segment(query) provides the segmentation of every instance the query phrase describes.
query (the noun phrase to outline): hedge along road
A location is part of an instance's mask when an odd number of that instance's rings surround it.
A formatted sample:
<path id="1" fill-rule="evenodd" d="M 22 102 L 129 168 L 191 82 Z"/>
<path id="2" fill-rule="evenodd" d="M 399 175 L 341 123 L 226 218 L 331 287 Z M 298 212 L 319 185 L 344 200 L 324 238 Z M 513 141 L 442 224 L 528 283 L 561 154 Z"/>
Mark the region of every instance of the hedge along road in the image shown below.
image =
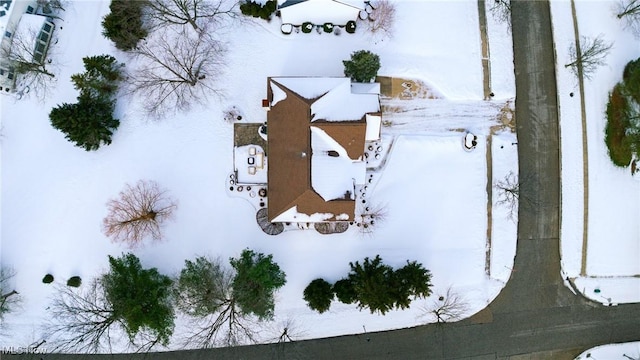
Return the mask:
<path id="1" fill-rule="evenodd" d="M 528 199 L 520 204 L 517 253 L 511 279 L 496 299 L 485 309 L 471 318 L 457 323 L 428 325 L 398 330 L 276 344 L 142 354 L 92 355 L 37 354 L 27 355 L 4 355 L 1 359 L 124 359 L 137 360 L 274 359 L 515 359 L 572 359 L 585 349 L 602 344 L 640 340 L 640 303 L 608 307 L 593 303 L 571 293 L 564 285 L 560 274 L 559 235 L 560 203 L 560 177 L 558 117 L 556 97 L 555 64 L 549 3 L 545 1 L 512 1 L 512 22 L 516 79 L 516 114 L 521 178 L 528 178 L 521 186 L 521 198 Z"/>

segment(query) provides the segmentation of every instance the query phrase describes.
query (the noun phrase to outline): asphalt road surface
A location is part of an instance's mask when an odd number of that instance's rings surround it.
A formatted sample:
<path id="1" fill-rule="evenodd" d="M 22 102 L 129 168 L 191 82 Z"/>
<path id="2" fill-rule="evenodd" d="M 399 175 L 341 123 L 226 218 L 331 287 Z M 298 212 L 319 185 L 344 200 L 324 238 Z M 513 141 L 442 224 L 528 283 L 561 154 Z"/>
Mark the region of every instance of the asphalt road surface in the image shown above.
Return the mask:
<path id="1" fill-rule="evenodd" d="M 1 359 L 151 359 L 155 360 L 266 359 L 470 359 L 478 360 L 499 359 L 572 359 L 585 349 L 601 344 L 640 340 L 640 304 L 607 307 L 592 303 L 572 293 L 564 286 L 560 271 L 559 240 L 560 185 L 558 115 L 556 97 L 555 64 L 549 5 L 546 1 L 515 1 L 511 2 L 516 80 L 516 111 L 521 189 L 517 253 L 511 278 L 504 290 L 488 307 L 472 318 L 456 323 L 439 325 L 435 324 L 405 329 L 278 344 L 133 355 L 129 354 L 97 356 L 81 355 L 42 355 L 2 356 Z"/>

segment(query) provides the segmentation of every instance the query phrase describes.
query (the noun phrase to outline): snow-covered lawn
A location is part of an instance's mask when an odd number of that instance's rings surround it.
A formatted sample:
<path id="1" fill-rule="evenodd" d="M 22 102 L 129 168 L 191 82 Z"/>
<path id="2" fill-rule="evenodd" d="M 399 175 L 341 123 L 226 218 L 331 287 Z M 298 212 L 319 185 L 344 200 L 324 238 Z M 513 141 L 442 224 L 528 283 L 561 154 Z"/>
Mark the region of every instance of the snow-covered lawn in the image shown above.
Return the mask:
<path id="1" fill-rule="evenodd" d="M 594 38 L 601 34 L 606 42 L 613 43 L 613 47 L 606 59 L 606 65 L 597 69 L 590 80 L 585 80 L 586 126 L 588 154 L 588 212 L 586 250 L 583 245 L 584 192 L 582 127 L 580 105 L 580 95 L 576 78 L 564 65 L 569 62 L 569 46 L 574 40 L 574 32 L 570 1 L 553 1 L 551 5 L 557 57 L 558 98 L 560 104 L 562 155 L 562 209 L 561 249 L 564 275 L 574 280 L 576 287 L 588 297 L 604 303 L 640 302 L 640 264 L 637 260 L 640 253 L 640 229 L 636 223 L 640 213 L 639 197 L 640 193 L 640 182 L 633 178 L 628 168 L 617 168 L 610 161 L 604 141 L 605 111 L 609 93 L 615 84 L 621 80 L 624 66 L 630 61 L 640 57 L 638 41 L 615 15 L 615 1 L 575 1 L 580 36 Z M 586 267 L 582 270 L 582 255 L 586 251 Z"/>
<path id="2" fill-rule="evenodd" d="M 77 94 L 69 80 L 70 75 L 82 71 L 82 56 L 110 53 L 124 63 L 130 60 L 101 36 L 100 20 L 108 11 L 108 1 L 78 1 L 70 3 L 59 33 L 58 54 L 61 64 L 57 87 L 47 101 L 1 99 L 2 241 L 0 263 L 16 269 L 15 283 L 24 300 L 21 308 L 6 318 L 7 334 L 1 344 L 23 346 L 41 339 L 53 287 L 40 282 L 45 274 L 52 273 L 60 285 L 73 275 L 81 276 L 85 284 L 108 268 L 107 255 L 118 255 L 129 250 L 109 242 L 99 228 L 106 213 L 105 203 L 127 184 L 142 179 L 155 180 L 179 201 L 174 221 L 167 223 L 164 241 L 148 244 L 134 251 L 145 267 L 156 267 L 165 274 L 176 274 L 187 260 L 203 254 L 228 259 L 248 247 L 269 254 L 287 274 L 287 283 L 277 295 L 275 321 L 264 325 L 263 339 L 273 338 L 288 318 L 295 322 L 301 339 L 410 326 L 434 320 L 420 316 L 434 299 L 415 301 L 410 310 L 377 315 L 335 302 L 328 313 L 320 315 L 308 309 L 301 296 L 305 286 L 318 276 L 334 282 L 347 274 L 349 262 L 380 254 L 388 265 L 401 266 L 408 260 L 417 260 L 433 272 L 434 298 L 445 294 L 449 285 L 468 302 L 467 316 L 478 311 L 496 296 L 508 278 L 515 253 L 516 225 L 494 201 L 490 263 L 487 275 L 487 138 L 504 102 L 515 95 L 509 36 L 498 36 L 491 56 L 501 57 L 493 66 L 496 102 L 482 102 L 482 74 L 477 5 L 476 1 L 398 1 L 395 37 L 390 40 L 373 38 L 360 28 L 356 34 L 281 34 L 279 21 L 242 24 L 224 34 L 228 45 L 227 62 L 219 82 L 224 89 L 224 98 L 213 98 L 204 106 L 156 122 L 142 117 L 137 99 L 122 97 L 118 102 L 117 115 L 121 122 L 111 145 L 90 153 L 74 147 L 49 125 L 48 113 L 55 104 L 73 101 Z M 223 122 L 223 111 L 233 105 L 242 110 L 244 122 L 263 122 L 267 118 L 261 106 L 268 76 L 342 76 L 342 60 L 358 49 L 367 49 L 379 54 L 383 65 L 379 74 L 421 80 L 448 98 L 434 102 L 437 111 L 418 110 L 401 118 L 406 125 L 381 130 L 397 136 L 386 165 L 369 197 L 388 205 L 389 218 L 373 235 L 361 237 L 354 228 L 340 235 L 323 236 L 314 231 L 288 231 L 273 238 L 263 233 L 255 222 L 255 210 L 249 203 L 226 195 L 224 183 L 233 167 L 233 125 Z M 517 169 L 516 136 L 508 131 L 492 136 L 493 181 Z M 478 135 L 479 145 L 469 153 L 462 148 L 463 128 Z M 489 20 L 490 28 L 503 26 Z M 431 106 L 426 99 L 415 104 Z"/>
<path id="3" fill-rule="evenodd" d="M 574 359 L 579 360 L 592 359 L 596 360 L 601 359 L 640 359 L 640 342 L 627 342 L 629 343 L 611 344 L 605 345 L 592 348 L 585 351 Z"/>

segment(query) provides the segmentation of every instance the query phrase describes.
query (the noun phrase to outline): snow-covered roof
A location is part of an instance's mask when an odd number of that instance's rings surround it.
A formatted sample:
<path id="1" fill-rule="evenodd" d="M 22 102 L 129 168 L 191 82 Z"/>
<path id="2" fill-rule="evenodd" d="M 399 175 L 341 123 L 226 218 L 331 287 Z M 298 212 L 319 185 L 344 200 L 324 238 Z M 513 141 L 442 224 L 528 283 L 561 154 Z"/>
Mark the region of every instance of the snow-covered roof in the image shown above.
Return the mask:
<path id="1" fill-rule="evenodd" d="M 368 114 L 379 115 L 380 108 L 378 93 L 354 94 L 351 89 L 351 83 L 349 78 L 297 77 L 275 77 L 268 80 L 268 96 L 271 106 L 267 114 L 269 131 L 268 148 L 270 161 L 268 169 L 269 215 L 270 221 L 300 221 L 301 216 L 287 212 L 295 206 L 295 214 L 334 214 L 323 221 L 347 221 L 353 219 L 355 208 L 355 184 L 363 184 L 366 171 L 366 163 L 362 161 L 367 123 L 365 119 Z"/>
<path id="2" fill-rule="evenodd" d="M 274 106 L 279 102 L 286 99 L 287 96 L 285 91 L 281 89 L 278 85 L 272 82 L 271 81 L 269 85 L 273 94 L 273 98 L 271 101 L 271 106 Z"/>
<path id="3" fill-rule="evenodd" d="M 275 77 L 274 80 L 306 99 L 313 100 L 325 94 L 340 85 L 350 81 L 348 78 L 340 77 Z"/>
<path id="4" fill-rule="evenodd" d="M 311 109 L 312 121 L 322 120 L 331 121 L 358 121 L 367 113 L 376 113 L 380 111 L 379 94 L 379 86 L 374 83 L 368 86 L 365 84 L 355 88 L 365 93 L 354 93 L 350 79 L 343 77 L 279 77 L 273 79 L 305 99 L 314 100 Z M 281 98 L 274 91 L 272 103 Z"/>
<path id="5" fill-rule="evenodd" d="M 323 130 L 315 126 L 311 126 L 311 146 L 312 150 L 311 165 L 311 185 L 316 192 L 326 201 L 338 199 L 355 199 L 355 184 L 364 184 L 365 180 L 366 165 L 361 156 L 357 159 L 351 159 L 344 147 L 340 144 Z"/>
<path id="6" fill-rule="evenodd" d="M 45 16 L 30 14 L 23 14 L 16 28 L 13 38 L 16 39 L 20 39 L 20 46 L 12 46 L 12 51 L 16 52 L 19 57 L 26 59 L 33 56 L 38 36 L 45 23 L 47 20 Z"/>
<path id="7" fill-rule="evenodd" d="M 303 213 L 298 211 L 298 206 L 293 206 L 276 217 L 272 222 L 322 222 L 331 219 L 335 215 L 332 213 L 317 213 L 309 214 Z"/>
<path id="8" fill-rule="evenodd" d="M 366 114 L 366 122 L 367 124 L 366 128 L 365 141 L 371 141 L 380 139 L 380 136 L 382 119 L 380 115 Z"/>
<path id="9" fill-rule="evenodd" d="M 331 23 L 337 25 L 344 25 L 351 20 L 355 21 L 358 17 L 359 12 L 364 8 L 364 2 L 351 0 L 320 0 L 292 1 L 288 1 L 280 2 L 280 10 L 282 22 L 286 24 L 302 25 L 305 21 L 314 24 L 318 24 Z"/>
<path id="10" fill-rule="evenodd" d="M 351 84 L 350 79 L 345 78 L 342 82 L 313 103 L 311 107 L 312 121 L 322 120 L 333 121 L 354 121 L 361 120 L 365 113 L 380 112 L 380 107 L 379 98 L 378 94 L 356 94 L 351 91 Z"/>

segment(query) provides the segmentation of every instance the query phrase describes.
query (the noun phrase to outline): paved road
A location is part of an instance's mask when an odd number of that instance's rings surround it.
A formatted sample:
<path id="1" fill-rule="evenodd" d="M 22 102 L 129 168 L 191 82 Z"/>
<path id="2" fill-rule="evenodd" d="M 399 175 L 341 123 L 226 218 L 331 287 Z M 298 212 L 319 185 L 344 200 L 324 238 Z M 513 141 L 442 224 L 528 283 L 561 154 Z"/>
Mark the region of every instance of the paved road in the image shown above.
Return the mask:
<path id="1" fill-rule="evenodd" d="M 560 190 L 558 116 L 557 111 L 553 44 L 548 2 L 543 1 L 513 1 L 512 15 L 517 92 L 516 109 L 519 143 L 519 162 L 522 182 L 521 197 L 529 199 L 520 205 L 517 254 L 511 279 L 496 300 L 476 316 L 459 323 L 423 326 L 415 328 L 289 343 L 142 355 L 86 356 L 34 356 L 35 359 L 75 359 L 86 358 L 182 360 L 226 359 L 469 359 L 477 360 L 500 359 L 520 360 L 529 359 L 572 359 L 583 350 L 599 344 L 640 340 L 640 304 L 606 307 L 591 303 L 573 294 L 563 285 L 560 273 L 559 239 Z"/>

